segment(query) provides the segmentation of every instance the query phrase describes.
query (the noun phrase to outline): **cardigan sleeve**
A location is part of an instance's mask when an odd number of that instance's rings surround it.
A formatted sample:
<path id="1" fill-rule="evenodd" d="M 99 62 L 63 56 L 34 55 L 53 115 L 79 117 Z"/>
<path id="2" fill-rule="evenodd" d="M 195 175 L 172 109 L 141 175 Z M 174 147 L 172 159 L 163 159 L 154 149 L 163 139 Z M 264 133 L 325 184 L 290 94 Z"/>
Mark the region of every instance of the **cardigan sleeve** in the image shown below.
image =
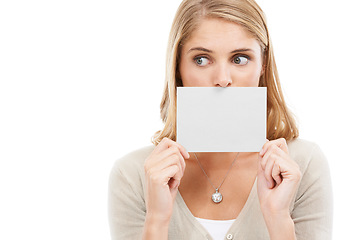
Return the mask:
<path id="1" fill-rule="evenodd" d="M 309 160 L 302 171 L 302 178 L 300 186 L 297 192 L 293 210 L 291 214 L 293 220 L 295 224 L 295 228 L 297 240 L 330 240 L 332 237 L 332 217 L 333 213 L 332 208 L 333 203 L 332 194 L 332 188 L 329 168 L 328 163 L 324 155 L 318 146 L 314 144 L 310 151 L 308 151 L 304 154 L 311 154 Z"/>
<path id="2" fill-rule="evenodd" d="M 129 172 L 121 169 L 116 165 L 112 170 L 110 174 L 108 192 L 108 208 L 111 237 L 112 240 L 141 239 L 144 225 L 146 211 L 145 208 L 144 199 L 141 193 L 142 188 L 138 184 L 138 180 L 131 179 L 131 174 L 126 174 Z"/>

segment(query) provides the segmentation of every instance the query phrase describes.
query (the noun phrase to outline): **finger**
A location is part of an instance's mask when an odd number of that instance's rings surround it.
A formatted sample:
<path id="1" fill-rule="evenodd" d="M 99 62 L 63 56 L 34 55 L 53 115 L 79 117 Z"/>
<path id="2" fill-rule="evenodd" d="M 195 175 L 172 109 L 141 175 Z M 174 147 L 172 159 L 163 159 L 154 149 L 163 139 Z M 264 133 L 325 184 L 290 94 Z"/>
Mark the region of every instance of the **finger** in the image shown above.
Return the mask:
<path id="1" fill-rule="evenodd" d="M 263 146 L 260 152 L 260 155 L 263 156 L 266 152 L 269 149 L 273 146 L 275 145 L 276 146 L 282 150 L 286 153 L 288 154 L 288 148 L 286 140 L 283 138 L 279 138 L 281 139 L 278 139 L 266 142 Z"/>
<path id="2" fill-rule="evenodd" d="M 163 176 L 167 176 L 167 179 L 163 178 L 165 179 L 167 183 L 171 190 L 172 189 L 177 188 L 179 185 L 181 181 L 181 179 L 178 175 L 180 172 L 180 170 L 178 166 L 177 165 L 173 165 L 165 169 L 160 173 L 162 177 Z"/>
<path id="3" fill-rule="evenodd" d="M 154 173 L 149 176 L 150 180 L 158 185 L 163 185 L 165 186 L 169 184 L 170 179 L 175 179 L 175 181 L 179 181 L 182 179 L 176 174 L 181 171 L 180 170 L 178 165 L 172 165 L 160 171 Z"/>
<path id="4" fill-rule="evenodd" d="M 178 143 L 175 142 L 176 145 L 179 149 L 181 153 L 184 158 L 188 159 L 190 158 L 190 154 L 188 152 L 183 146 Z"/>
<path id="5" fill-rule="evenodd" d="M 180 184 L 180 180 L 176 180 L 175 178 L 171 178 L 168 183 L 170 188 L 170 189 L 174 189 L 178 187 Z"/>
<path id="6" fill-rule="evenodd" d="M 184 158 L 188 159 L 190 156 L 189 154 L 183 146 L 176 142 L 170 139 L 165 137 L 166 138 L 163 138 L 161 142 L 160 142 L 156 148 L 157 149 L 156 152 L 160 152 L 172 146 L 176 146 L 179 150 Z"/>
<path id="7" fill-rule="evenodd" d="M 258 184 L 262 186 L 262 184 L 267 182 L 264 173 L 265 175 L 265 173 L 261 165 L 261 161 L 262 159 L 259 155 L 258 157 L 259 160 L 258 163 L 257 176 L 258 180 Z M 262 187 L 267 187 L 268 184 L 267 184 L 264 186 Z"/>
<path id="8" fill-rule="evenodd" d="M 281 149 L 286 153 L 288 154 L 288 148 L 287 143 L 285 139 L 286 138 L 280 138 L 273 141 L 273 142 Z"/>
<path id="9" fill-rule="evenodd" d="M 260 152 L 259 153 L 260 156 L 263 156 L 266 152 L 270 146 L 271 143 L 268 139 L 265 144 L 263 146 Z"/>
<path id="10" fill-rule="evenodd" d="M 266 150 L 262 157 L 263 159 L 263 160 L 262 164 L 264 168 L 264 164 L 265 165 L 268 158 L 268 157 L 264 156 L 270 153 L 271 154 L 275 154 L 281 158 L 283 159 L 287 158 L 288 154 L 275 143 L 271 143 L 270 141 L 270 145 L 268 145 Z"/>
<path id="11" fill-rule="evenodd" d="M 275 162 L 274 156 L 271 154 L 266 154 L 267 157 L 268 155 L 268 159 L 263 169 L 264 169 L 264 175 L 267 182 L 267 184 L 268 188 L 272 188 L 275 187 L 275 182 L 272 176 L 273 169 Z"/>
<path id="12" fill-rule="evenodd" d="M 258 176 L 262 174 L 263 173 L 263 169 L 262 164 L 261 164 L 263 159 L 262 158 L 259 154 L 258 156 Z"/>
<path id="13" fill-rule="evenodd" d="M 288 157 L 288 155 L 282 151 L 279 151 L 277 154 L 279 161 L 277 161 L 278 169 L 278 171 L 280 171 L 281 180 L 283 181 L 285 179 L 291 180 L 295 180 L 300 179 L 301 173 L 301 172 L 297 163 Z"/>
<path id="14" fill-rule="evenodd" d="M 272 177 L 275 181 L 277 185 L 280 185 L 282 181 L 282 178 L 280 166 L 279 164 L 275 163 L 272 170 Z"/>
<path id="15" fill-rule="evenodd" d="M 263 169 L 265 169 L 265 176 L 270 186 L 274 188 L 275 184 L 279 184 L 282 182 L 283 174 L 282 176 L 282 171 L 285 167 L 284 166 L 288 164 L 284 160 L 287 154 L 275 144 L 272 144 L 267 151 L 263 157 L 263 159 L 261 163 Z M 273 185 L 271 184 L 274 183 Z"/>
<path id="16" fill-rule="evenodd" d="M 274 181 L 274 186 L 275 184 L 279 185 L 282 181 L 283 177 L 283 171 L 288 163 L 285 159 L 285 153 L 280 149 L 276 146 L 271 148 L 272 149 L 277 149 L 270 151 L 269 149 L 266 155 L 268 155 L 267 166 L 270 166 L 271 170 L 271 173 L 266 169 L 266 177 L 269 177 L 269 173 L 270 174 L 272 175 L 270 176 Z"/>
<path id="17" fill-rule="evenodd" d="M 282 150 L 286 153 L 288 154 L 288 148 L 286 140 L 284 138 L 280 138 L 280 139 L 273 140 L 265 143 L 263 146 L 262 151 L 261 149 L 260 155 L 264 155 L 267 150 L 271 148 L 271 147 L 275 145 L 276 146 Z"/>
<path id="18" fill-rule="evenodd" d="M 172 154 L 172 155 L 165 157 L 167 158 L 162 158 L 162 160 L 156 162 L 156 164 L 148 169 L 147 172 L 148 175 L 160 174 L 163 170 L 169 168 L 169 167 L 174 165 L 177 166 L 180 171 L 174 174 L 178 176 L 171 176 L 180 179 L 183 177 L 184 172 L 180 163 L 179 156 L 175 155 L 177 154 Z"/>
<path id="19" fill-rule="evenodd" d="M 271 145 L 270 148 L 267 149 L 265 153 L 262 157 L 262 159 L 261 164 L 263 169 L 265 169 L 265 167 L 267 163 L 267 162 L 272 154 L 273 154 L 279 150 L 277 146 L 275 145 Z"/>
<path id="20" fill-rule="evenodd" d="M 171 146 L 171 147 L 165 150 L 159 154 L 159 156 L 161 159 L 165 159 L 173 155 L 177 156 L 179 161 L 182 172 L 184 172 L 186 164 L 184 159 L 179 150 L 180 149 L 175 146 Z"/>
<path id="21" fill-rule="evenodd" d="M 173 141 L 167 138 L 165 136 L 156 147 L 154 150 L 155 153 L 159 153 L 167 149 L 172 144 L 171 141 Z"/>

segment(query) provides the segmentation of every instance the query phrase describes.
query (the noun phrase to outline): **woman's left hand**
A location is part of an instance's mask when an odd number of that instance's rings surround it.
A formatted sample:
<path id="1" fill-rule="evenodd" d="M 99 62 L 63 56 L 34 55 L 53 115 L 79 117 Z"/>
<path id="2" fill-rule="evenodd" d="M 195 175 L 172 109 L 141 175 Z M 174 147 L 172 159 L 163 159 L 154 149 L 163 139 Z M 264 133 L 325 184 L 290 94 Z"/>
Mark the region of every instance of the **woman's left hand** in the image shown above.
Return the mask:
<path id="1" fill-rule="evenodd" d="M 260 154 L 259 152 L 260 157 L 258 165 L 257 185 L 258 191 L 258 195 L 262 211 L 265 217 L 279 216 L 282 215 L 288 216 L 290 204 L 293 199 L 301 179 L 301 173 L 298 164 L 290 158 L 286 141 L 283 137 L 276 140 L 268 141 L 264 144 Z"/>

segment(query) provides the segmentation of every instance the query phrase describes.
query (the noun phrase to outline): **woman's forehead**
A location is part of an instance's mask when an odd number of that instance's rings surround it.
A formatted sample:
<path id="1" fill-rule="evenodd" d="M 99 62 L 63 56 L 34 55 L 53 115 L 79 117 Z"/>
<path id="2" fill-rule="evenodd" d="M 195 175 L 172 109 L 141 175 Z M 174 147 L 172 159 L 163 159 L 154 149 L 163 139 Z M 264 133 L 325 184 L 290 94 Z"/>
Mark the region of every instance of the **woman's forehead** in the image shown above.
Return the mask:
<path id="1" fill-rule="evenodd" d="M 218 50 L 227 51 L 232 51 L 239 48 L 253 48 L 253 50 L 261 50 L 258 41 L 242 26 L 236 23 L 220 19 L 211 18 L 202 20 L 198 27 L 193 31 L 190 37 L 184 45 L 184 50 L 188 51 L 190 49 L 196 47 L 202 47 L 214 51 Z"/>

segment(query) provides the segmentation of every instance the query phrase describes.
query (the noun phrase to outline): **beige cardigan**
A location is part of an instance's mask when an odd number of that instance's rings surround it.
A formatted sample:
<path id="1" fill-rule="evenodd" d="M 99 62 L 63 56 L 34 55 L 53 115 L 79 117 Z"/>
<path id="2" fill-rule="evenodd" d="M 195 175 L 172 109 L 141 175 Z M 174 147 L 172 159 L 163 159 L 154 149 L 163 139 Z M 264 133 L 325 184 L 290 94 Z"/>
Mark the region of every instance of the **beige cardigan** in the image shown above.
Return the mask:
<path id="1" fill-rule="evenodd" d="M 315 144 L 301 139 L 297 139 L 288 143 L 290 156 L 299 164 L 302 174 L 302 179 L 294 201 L 291 205 L 291 216 L 294 221 L 297 240 L 326 240 L 331 239 L 332 227 L 332 190 L 328 163 L 320 148 Z M 116 161 L 111 172 L 109 183 L 108 207 L 111 236 L 113 240 L 141 239 L 146 212 L 145 201 L 145 190 L 144 161 L 154 148 L 153 145 L 133 152 Z M 255 182 L 245 205 L 235 221 L 227 232 L 228 239 L 249 240 L 266 240 L 270 239 L 260 208 L 257 192 L 257 183 Z M 174 205 L 173 213 L 169 228 L 169 240 L 189 240 L 212 239 L 210 235 L 194 217 L 178 192 Z"/>

